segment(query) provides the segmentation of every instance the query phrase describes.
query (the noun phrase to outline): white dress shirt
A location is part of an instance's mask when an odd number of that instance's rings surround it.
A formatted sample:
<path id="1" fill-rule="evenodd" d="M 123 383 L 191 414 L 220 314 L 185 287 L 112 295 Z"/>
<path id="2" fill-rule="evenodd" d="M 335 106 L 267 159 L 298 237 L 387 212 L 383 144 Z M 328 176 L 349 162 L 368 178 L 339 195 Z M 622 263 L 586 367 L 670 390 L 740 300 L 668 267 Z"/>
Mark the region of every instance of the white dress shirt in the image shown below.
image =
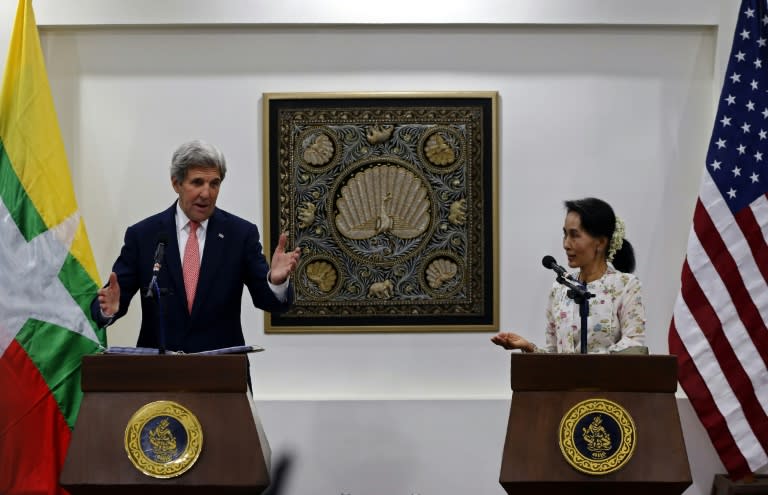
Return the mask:
<path id="1" fill-rule="evenodd" d="M 177 202 L 175 221 L 176 219 L 176 230 L 178 242 L 180 259 L 184 260 L 184 251 L 190 232 L 190 221 Z M 279 301 L 284 302 L 287 298 L 287 293 L 289 282 L 289 277 L 284 283 L 277 285 L 271 283 L 268 272 L 267 277 L 267 282 L 270 288 Z M 206 237 L 207 227 L 209 220 L 205 219 L 198 227 L 196 233 L 198 239 L 199 249 L 199 253 L 202 261 Z"/>

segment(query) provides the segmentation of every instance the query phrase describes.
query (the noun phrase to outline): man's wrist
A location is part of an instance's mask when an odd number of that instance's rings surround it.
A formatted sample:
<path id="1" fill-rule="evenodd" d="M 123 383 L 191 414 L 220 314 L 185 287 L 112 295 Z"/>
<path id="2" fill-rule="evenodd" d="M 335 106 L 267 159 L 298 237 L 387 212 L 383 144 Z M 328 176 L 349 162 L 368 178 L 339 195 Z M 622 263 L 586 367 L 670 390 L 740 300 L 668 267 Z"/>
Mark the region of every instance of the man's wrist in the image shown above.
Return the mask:
<path id="1" fill-rule="evenodd" d="M 267 282 L 273 285 L 278 286 L 284 285 L 287 282 L 288 278 L 287 276 L 283 281 L 279 282 L 275 282 L 271 277 L 271 270 L 270 270 L 267 275 Z"/>
<path id="2" fill-rule="evenodd" d="M 100 306 L 99 311 L 100 315 L 102 320 L 103 320 L 103 326 L 107 326 L 111 324 L 113 320 L 116 313 L 116 312 L 110 315 L 108 315 L 104 312 L 102 308 Z"/>

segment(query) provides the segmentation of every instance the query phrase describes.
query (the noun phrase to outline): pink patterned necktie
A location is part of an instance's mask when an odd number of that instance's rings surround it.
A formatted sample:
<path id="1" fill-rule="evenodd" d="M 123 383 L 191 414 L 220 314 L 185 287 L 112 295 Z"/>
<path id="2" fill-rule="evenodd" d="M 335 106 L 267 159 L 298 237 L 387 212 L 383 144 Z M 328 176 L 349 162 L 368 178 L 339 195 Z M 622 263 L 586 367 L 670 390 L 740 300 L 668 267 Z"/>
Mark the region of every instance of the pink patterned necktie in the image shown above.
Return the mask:
<path id="1" fill-rule="evenodd" d="M 200 224 L 198 222 L 190 221 L 190 232 L 185 247 L 183 261 L 183 274 L 186 293 L 187 297 L 188 309 L 190 313 L 193 305 L 200 268 L 200 262 L 199 245 L 196 231 Z"/>

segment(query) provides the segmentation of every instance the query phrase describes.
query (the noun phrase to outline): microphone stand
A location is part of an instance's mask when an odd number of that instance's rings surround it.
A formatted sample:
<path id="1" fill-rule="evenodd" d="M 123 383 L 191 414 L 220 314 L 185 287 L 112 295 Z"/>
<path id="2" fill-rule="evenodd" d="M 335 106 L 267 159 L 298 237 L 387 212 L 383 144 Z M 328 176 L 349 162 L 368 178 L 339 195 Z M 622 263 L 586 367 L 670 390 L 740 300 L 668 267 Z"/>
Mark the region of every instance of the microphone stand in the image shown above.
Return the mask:
<path id="1" fill-rule="evenodd" d="M 161 295 L 161 291 L 156 278 L 153 278 L 151 287 L 148 289 L 148 296 L 152 298 L 152 294 L 149 290 L 153 290 L 154 294 L 157 299 L 158 315 L 159 328 L 158 343 L 159 354 L 166 354 L 165 335 L 165 327 Z"/>
<path id="2" fill-rule="evenodd" d="M 579 305 L 579 313 L 581 322 L 580 345 L 580 351 L 583 355 L 587 353 L 587 319 L 589 312 L 589 299 L 595 296 L 586 290 L 586 284 L 581 284 L 566 278 L 562 275 L 558 275 L 556 281 L 562 285 L 568 287 L 567 296 L 572 299 Z"/>
<path id="3" fill-rule="evenodd" d="M 152 277 L 145 294 L 146 299 L 155 296 L 157 301 L 158 323 L 158 350 L 161 355 L 166 353 L 165 336 L 165 325 L 163 315 L 163 311 L 161 294 L 168 291 L 164 289 L 161 290 L 157 282 L 162 263 L 166 241 L 164 234 L 159 234 L 160 239 L 157 246 L 154 258 L 153 273 Z"/>

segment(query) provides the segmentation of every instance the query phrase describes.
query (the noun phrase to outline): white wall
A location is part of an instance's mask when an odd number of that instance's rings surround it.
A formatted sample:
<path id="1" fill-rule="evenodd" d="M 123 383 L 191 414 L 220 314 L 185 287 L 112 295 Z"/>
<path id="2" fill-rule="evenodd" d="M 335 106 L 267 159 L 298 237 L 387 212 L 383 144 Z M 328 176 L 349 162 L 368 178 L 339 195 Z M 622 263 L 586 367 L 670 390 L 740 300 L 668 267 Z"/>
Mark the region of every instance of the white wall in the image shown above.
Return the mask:
<path id="1" fill-rule="evenodd" d="M 638 256 L 638 273 L 646 288 L 650 348 L 655 352 L 666 352 L 666 335 L 697 190 L 710 126 L 714 39 L 710 28 L 522 27 L 292 27 L 99 30 L 50 30 L 43 35 L 50 76 L 79 199 L 101 273 L 105 276 L 119 250 L 125 227 L 174 201 L 167 170 L 171 151 L 182 141 L 198 136 L 220 145 L 229 159 L 230 168 L 219 205 L 263 224 L 261 116 L 261 93 L 279 91 L 497 90 L 500 94 L 499 197 L 501 322 L 504 329 L 515 329 L 540 342 L 546 291 L 554 278 L 540 266 L 543 254 L 561 255 L 562 199 L 594 195 L 606 198 L 625 220 Z M 272 397 L 418 397 L 497 396 L 506 385 L 506 354 L 488 343 L 489 334 L 427 335 L 262 335 L 262 314 L 250 308 L 243 313 L 250 340 L 264 345 L 269 351 L 255 359 L 255 372 L 264 379 L 259 393 Z M 112 343 L 133 344 L 138 320 L 124 319 L 109 330 Z M 303 365 L 285 367 L 286 358 Z"/>
<path id="2" fill-rule="evenodd" d="M 506 2 L 483 0 L 447 8 L 444 2 L 408 2 L 409 9 L 396 9 L 397 2 L 378 9 L 365 2 L 329 2 L 320 10 L 311 1 L 271 2 L 155 2 L 73 1 L 36 0 L 35 5 L 54 96 L 80 206 L 87 225 L 100 273 L 105 277 L 118 252 L 125 227 L 173 202 L 167 169 L 173 148 L 183 141 L 198 136 L 222 147 L 231 166 L 218 205 L 263 225 L 261 95 L 265 92 L 312 91 L 413 91 L 492 90 L 500 92 L 499 226 L 501 326 L 541 342 L 545 295 L 553 277 L 539 265 L 544 253 L 563 260 L 560 242 L 564 199 L 594 195 L 608 200 L 626 221 L 628 237 L 635 245 L 648 313 L 649 344 L 653 353 L 667 353 L 666 338 L 695 201 L 738 2 L 709 0 Z M 489 333 L 442 334 L 264 335 L 262 313 L 245 308 L 246 339 L 268 349 L 252 359 L 254 392 L 274 453 L 292 451 L 297 457 L 289 493 L 424 494 L 502 493 L 497 481 L 509 399 L 508 353 L 488 343 Z M 688 494 L 708 494 L 713 474 L 724 471 L 686 399 L 679 400 L 696 485 Z M 138 327 L 137 303 L 131 313 L 108 331 L 111 345 L 133 345 Z M 16 2 L 0 2 L 0 19 L 12 19 Z M 465 452 L 446 450 L 446 437 L 458 439 Z M 0 46 L 6 46 L 10 27 L 1 23 Z"/>

